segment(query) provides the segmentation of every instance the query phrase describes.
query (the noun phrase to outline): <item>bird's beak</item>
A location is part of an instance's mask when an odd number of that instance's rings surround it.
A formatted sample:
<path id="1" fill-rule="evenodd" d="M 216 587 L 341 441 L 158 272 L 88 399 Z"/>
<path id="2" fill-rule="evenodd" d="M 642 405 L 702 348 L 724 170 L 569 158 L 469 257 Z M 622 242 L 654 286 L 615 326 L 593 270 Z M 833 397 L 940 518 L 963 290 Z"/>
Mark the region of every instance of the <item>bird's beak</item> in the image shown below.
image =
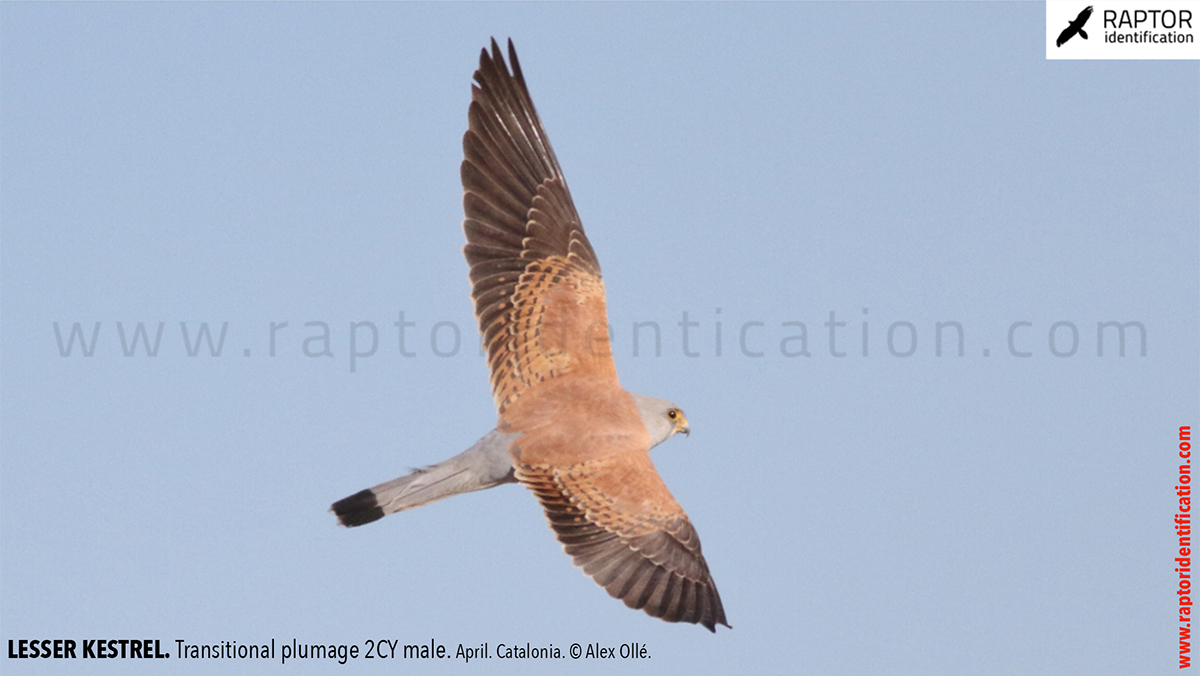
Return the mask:
<path id="1" fill-rule="evenodd" d="M 679 427 L 678 431 L 690 437 L 690 426 L 686 423 L 685 423 Z"/>

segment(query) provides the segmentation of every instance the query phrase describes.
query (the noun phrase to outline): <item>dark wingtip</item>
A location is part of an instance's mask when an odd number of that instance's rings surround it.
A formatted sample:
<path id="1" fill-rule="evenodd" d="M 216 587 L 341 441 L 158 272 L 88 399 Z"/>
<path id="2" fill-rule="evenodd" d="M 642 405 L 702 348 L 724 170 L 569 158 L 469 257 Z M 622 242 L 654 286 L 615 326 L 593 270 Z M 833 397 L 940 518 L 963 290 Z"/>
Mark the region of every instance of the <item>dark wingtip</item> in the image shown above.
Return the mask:
<path id="1" fill-rule="evenodd" d="M 507 46 L 509 58 L 511 64 L 513 77 L 524 84 L 523 76 L 513 41 L 510 37 L 507 42 Z"/>
<path id="2" fill-rule="evenodd" d="M 348 527 L 360 526 L 377 520 L 383 517 L 384 513 L 377 503 L 375 495 L 371 489 L 366 489 L 338 501 L 331 506 L 331 510 L 338 518 L 341 525 Z"/>
<path id="3" fill-rule="evenodd" d="M 717 624 L 722 625 L 731 630 L 733 626 L 728 623 L 723 616 L 720 617 L 715 619 L 706 619 L 701 621 L 700 624 L 711 632 L 715 634 Z"/>
<path id="4" fill-rule="evenodd" d="M 507 39 L 508 62 L 506 62 L 503 52 L 494 36 L 490 40 L 490 53 L 486 47 L 481 50 L 480 65 L 489 62 L 494 64 L 501 70 L 508 74 L 511 63 L 511 73 L 514 78 L 523 82 L 523 77 L 521 73 L 516 51 L 511 37 Z"/>
<path id="5" fill-rule="evenodd" d="M 727 621 L 726 616 L 718 594 L 714 585 L 712 589 L 714 599 L 716 604 L 715 611 L 712 616 L 700 621 L 709 631 L 715 634 L 717 624 L 722 625 L 729 629 L 733 628 Z"/>

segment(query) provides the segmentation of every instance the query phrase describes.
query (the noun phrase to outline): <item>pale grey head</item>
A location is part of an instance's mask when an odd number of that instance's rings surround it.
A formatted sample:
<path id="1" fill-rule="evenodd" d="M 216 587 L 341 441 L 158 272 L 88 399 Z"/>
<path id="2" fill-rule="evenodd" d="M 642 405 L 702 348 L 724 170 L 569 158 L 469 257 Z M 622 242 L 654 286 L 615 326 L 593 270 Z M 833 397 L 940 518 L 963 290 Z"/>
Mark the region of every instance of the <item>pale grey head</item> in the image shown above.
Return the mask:
<path id="1" fill-rule="evenodd" d="M 651 437 L 651 447 L 656 446 L 677 433 L 690 434 L 690 429 L 686 417 L 681 408 L 671 402 L 647 396 L 630 393 L 638 408 L 645 426 Z"/>

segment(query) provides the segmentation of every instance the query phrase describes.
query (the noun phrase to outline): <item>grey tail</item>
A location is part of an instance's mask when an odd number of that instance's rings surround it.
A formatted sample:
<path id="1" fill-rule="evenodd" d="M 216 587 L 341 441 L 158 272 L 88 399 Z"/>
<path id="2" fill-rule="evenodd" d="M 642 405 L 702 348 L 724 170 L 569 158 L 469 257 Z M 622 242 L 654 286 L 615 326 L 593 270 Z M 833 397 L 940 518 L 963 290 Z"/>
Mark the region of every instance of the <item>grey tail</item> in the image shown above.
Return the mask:
<path id="1" fill-rule="evenodd" d="M 464 452 L 438 464 L 414 470 L 406 475 L 358 492 L 334 503 L 330 508 L 343 526 L 354 527 L 373 522 L 389 514 L 420 506 L 457 494 L 489 488 L 497 485 L 516 481 L 508 448 L 515 435 L 501 433 L 493 430 Z"/>

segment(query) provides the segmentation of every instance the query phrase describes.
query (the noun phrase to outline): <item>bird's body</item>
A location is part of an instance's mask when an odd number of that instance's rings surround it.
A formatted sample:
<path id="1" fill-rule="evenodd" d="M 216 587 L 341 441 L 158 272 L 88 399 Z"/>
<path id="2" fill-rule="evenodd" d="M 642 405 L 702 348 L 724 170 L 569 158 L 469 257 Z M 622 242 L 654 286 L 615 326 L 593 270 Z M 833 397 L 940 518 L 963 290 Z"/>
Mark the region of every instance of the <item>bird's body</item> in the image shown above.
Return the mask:
<path id="1" fill-rule="evenodd" d="M 332 505 L 343 525 L 355 526 L 444 497 L 517 481 L 534 491 L 566 553 L 612 595 L 663 620 L 699 623 L 714 631 L 717 623 L 728 625 L 693 526 L 652 466 L 649 450 L 676 433 L 690 431 L 681 410 L 669 402 L 626 392 L 619 384 L 610 349 L 604 285 L 596 255 L 586 237 L 556 159 L 529 96 L 511 41 L 508 46 L 511 74 L 495 41 L 490 54 L 484 49 L 475 78 L 462 166 L 467 257 L 479 329 L 484 336 L 498 421 L 495 429 L 466 451 L 446 461 L 358 493 Z"/>

